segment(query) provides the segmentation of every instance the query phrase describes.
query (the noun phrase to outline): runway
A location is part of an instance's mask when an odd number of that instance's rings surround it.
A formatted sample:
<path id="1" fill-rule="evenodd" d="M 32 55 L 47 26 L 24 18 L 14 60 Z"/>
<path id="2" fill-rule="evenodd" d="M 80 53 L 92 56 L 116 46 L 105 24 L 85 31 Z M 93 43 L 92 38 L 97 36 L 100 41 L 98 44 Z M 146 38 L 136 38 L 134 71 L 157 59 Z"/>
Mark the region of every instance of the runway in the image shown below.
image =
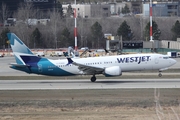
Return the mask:
<path id="1" fill-rule="evenodd" d="M 131 88 L 180 88 L 180 79 L 131 79 L 122 79 L 124 78 L 118 79 L 114 79 L 109 78 L 105 79 L 98 79 L 95 83 L 91 83 L 89 79 L 84 79 L 76 80 L 78 79 L 58 80 L 0 80 L 0 90 L 32 90 L 36 89 L 38 90 L 43 89 L 41 90 L 48 89 L 97 89 L 112 89 Z M 29 74 L 19 71 L 14 70 L 10 68 L 9 67 L 8 63 L 12 63 L 15 62 L 13 57 L 5 57 L 0 59 L 0 76 L 31 76 L 31 74 Z M 150 75 L 155 75 L 159 74 L 155 72 L 153 73 L 123 73 L 123 75 L 138 75 L 136 74 L 143 75 L 143 74 Z M 169 69 L 175 69 L 180 68 L 180 62 L 178 62 L 174 65 Z M 166 74 L 175 75 L 180 73 L 164 73 L 162 74 Z M 177 61 L 180 61 L 180 59 L 176 58 Z M 32 74 L 34 75 L 32 76 L 38 76 L 36 75 Z"/>
<path id="2" fill-rule="evenodd" d="M 124 89 L 129 88 L 127 89 L 140 88 L 180 88 L 180 79 L 137 79 L 101 79 L 93 83 L 86 79 L 82 79 L 80 80 L 0 80 L 0 90 L 45 90 L 64 89 Z"/>

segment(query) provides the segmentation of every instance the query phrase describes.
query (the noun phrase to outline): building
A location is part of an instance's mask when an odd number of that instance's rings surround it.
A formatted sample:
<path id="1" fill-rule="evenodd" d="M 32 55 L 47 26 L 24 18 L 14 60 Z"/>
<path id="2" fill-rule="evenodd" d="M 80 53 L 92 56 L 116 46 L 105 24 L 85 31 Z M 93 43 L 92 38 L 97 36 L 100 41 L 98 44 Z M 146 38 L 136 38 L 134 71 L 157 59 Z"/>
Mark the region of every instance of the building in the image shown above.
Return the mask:
<path id="1" fill-rule="evenodd" d="M 110 6 L 110 11 L 111 15 L 120 15 L 120 14 L 122 10 L 122 8 L 124 8 L 126 4 L 127 3 L 121 3 L 111 2 L 107 4 L 111 5 Z"/>
<path id="2" fill-rule="evenodd" d="M 110 9 L 110 5 L 108 4 L 92 4 L 91 7 L 91 17 L 110 17 L 111 16 Z"/>
<path id="3" fill-rule="evenodd" d="M 95 17 L 109 17 L 111 16 L 110 9 L 110 5 L 108 4 L 80 4 L 74 5 L 75 4 L 71 5 L 72 8 L 76 8 L 77 16 L 78 17 L 88 18 Z M 66 14 L 67 13 L 67 9 L 69 5 L 62 5 L 64 14 Z"/>
<path id="4" fill-rule="evenodd" d="M 55 2 L 56 4 L 56 0 L 0 0 L 0 8 L 2 7 L 1 4 L 3 3 L 7 5 L 9 10 L 9 11 L 13 12 L 17 10 L 19 6 L 20 3 L 33 3 L 34 7 L 39 9 L 42 10 L 47 10 L 51 9 L 51 11 L 54 7 Z"/>
<path id="5" fill-rule="evenodd" d="M 145 3 L 146 2 L 150 2 L 150 0 L 123 0 L 121 1 L 130 2 L 141 2 Z M 153 0 L 151 1 L 164 2 L 178 2 L 180 0 Z"/>
<path id="6" fill-rule="evenodd" d="M 153 12 L 153 16 L 157 17 L 161 17 L 176 16 L 180 16 L 180 2 L 160 2 L 162 3 L 157 2 L 155 5 L 153 2 L 152 8 Z M 149 4 L 143 4 L 143 16 L 149 16 Z"/>
<path id="7" fill-rule="evenodd" d="M 14 26 L 16 23 L 16 18 L 7 18 L 7 19 L 6 21 L 5 19 L 4 26 Z"/>
<path id="8" fill-rule="evenodd" d="M 91 8 L 90 4 L 79 4 L 75 5 L 71 5 L 72 8 L 76 8 L 77 12 L 76 10 L 77 14 L 77 17 L 81 17 L 86 18 L 90 17 L 90 6 Z M 67 11 L 69 4 L 64 4 L 66 5 L 62 5 L 64 15 L 65 14 L 67 13 Z"/>
<path id="9" fill-rule="evenodd" d="M 34 7 L 34 8 L 38 8 L 40 11 L 44 11 L 53 10 L 55 4 L 57 0 L 22 0 L 26 3 L 33 3 Z"/>
<path id="10" fill-rule="evenodd" d="M 130 7 L 133 14 L 138 14 L 142 13 L 142 1 L 132 1 L 131 3 L 131 7 Z"/>
<path id="11" fill-rule="evenodd" d="M 109 2 L 109 3 L 93 4 L 78 4 L 76 5 L 72 4 L 71 6 L 72 8 L 76 8 L 77 16 L 80 17 L 86 18 L 97 17 L 110 17 L 112 15 L 120 15 L 121 12 L 123 7 L 125 7 L 126 3 L 119 3 L 113 2 Z M 69 4 L 65 4 L 67 5 L 62 5 L 64 14 L 68 13 L 67 12 L 67 11 Z"/>
<path id="12" fill-rule="evenodd" d="M 46 25 L 50 22 L 50 19 L 27 19 L 26 24 L 31 25 L 29 26 L 34 25 L 39 25 L 37 24 Z"/>

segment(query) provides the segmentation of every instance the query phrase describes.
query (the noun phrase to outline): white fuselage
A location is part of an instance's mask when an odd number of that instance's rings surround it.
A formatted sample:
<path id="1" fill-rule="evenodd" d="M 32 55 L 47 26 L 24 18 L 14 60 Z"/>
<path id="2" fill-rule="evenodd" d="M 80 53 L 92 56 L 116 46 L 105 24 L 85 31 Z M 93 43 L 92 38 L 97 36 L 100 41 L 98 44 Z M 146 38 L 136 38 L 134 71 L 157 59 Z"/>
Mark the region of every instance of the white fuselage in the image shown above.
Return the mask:
<path id="1" fill-rule="evenodd" d="M 147 70 L 155 70 L 153 69 L 159 70 L 167 68 L 176 63 L 177 62 L 173 59 L 172 59 L 165 55 L 157 54 L 132 54 L 130 55 L 124 55 L 112 56 L 96 57 L 80 58 L 76 58 L 72 59 L 74 62 L 82 64 L 88 66 L 92 67 L 90 66 L 101 68 L 106 68 L 114 66 L 118 66 L 120 67 L 122 72 L 132 71 Z M 60 68 L 65 71 L 69 72 L 73 74 L 86 74 L 82 72 L 84 71 L 80 71 L 77 66 L 71 64 L 67 65 L 68 61 L 65 59 L 63 60 L 50 60 L 54 65 Z M 47 66 L 48 67 L 48 71 L 53 71 L 53 67 Z"/>

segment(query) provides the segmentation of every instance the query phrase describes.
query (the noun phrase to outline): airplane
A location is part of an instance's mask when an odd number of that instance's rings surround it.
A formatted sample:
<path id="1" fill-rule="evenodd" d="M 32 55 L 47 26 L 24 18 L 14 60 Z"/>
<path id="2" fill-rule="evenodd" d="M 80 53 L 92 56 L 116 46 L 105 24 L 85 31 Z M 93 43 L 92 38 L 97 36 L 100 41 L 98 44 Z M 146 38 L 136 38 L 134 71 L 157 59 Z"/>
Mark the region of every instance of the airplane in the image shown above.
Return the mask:
<path id="1" fill-rule="evenodd" d="M 13 33 L 7 33 L 8 38 L 16 61 L 16 63 L 12 63 L 11 62 L 10 67 L 16 70 L 23 71 L 27 73 L 31 73 L 44 75 L 53 76 L 61 76 L 82 75 L 92 75 L 91 79 L 91 83 L 96 81 L 96 75 L 98 74 L 102 74 L 107 77 L 114 76 L 121 76 L 123 71 L 124 72 L 134 71 L 155 70 L 159 70 L 159 77 L 163 76 L 162 75 L 161 72 L 176 63 L 176 60 L 175 60 L 171 58 L 170 59 L 168 55 L 156 54 L 157 53 L 150 54 L 152 53 L 146 54 L 128 54 L 124 55 L 106 56 L 95 57 L 81 58 L 71 58 L 54 60 L 42 57 L 39 57 L 33 54 L 29 48 Z"/>

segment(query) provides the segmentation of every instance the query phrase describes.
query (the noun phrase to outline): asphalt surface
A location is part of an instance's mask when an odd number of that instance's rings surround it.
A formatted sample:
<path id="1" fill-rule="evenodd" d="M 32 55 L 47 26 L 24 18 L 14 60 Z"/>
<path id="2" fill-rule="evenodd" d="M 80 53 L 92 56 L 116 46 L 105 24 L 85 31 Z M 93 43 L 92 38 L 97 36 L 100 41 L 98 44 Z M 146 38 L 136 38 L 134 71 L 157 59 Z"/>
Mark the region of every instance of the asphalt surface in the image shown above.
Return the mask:
<path id="1" fill-rule="evenodd" d="M 62 89 L 111 89 L 130 88 L 128 89 L 135 88 L 180 88 L 180 79 L 119 79 L 103 79 L 96 81 L 98 82 L 93 83 L 86 79 L 79 80 L 75 80 L 71 79 L 73 80 L 0 80 L 0 90 L 42 90 Z"/>

